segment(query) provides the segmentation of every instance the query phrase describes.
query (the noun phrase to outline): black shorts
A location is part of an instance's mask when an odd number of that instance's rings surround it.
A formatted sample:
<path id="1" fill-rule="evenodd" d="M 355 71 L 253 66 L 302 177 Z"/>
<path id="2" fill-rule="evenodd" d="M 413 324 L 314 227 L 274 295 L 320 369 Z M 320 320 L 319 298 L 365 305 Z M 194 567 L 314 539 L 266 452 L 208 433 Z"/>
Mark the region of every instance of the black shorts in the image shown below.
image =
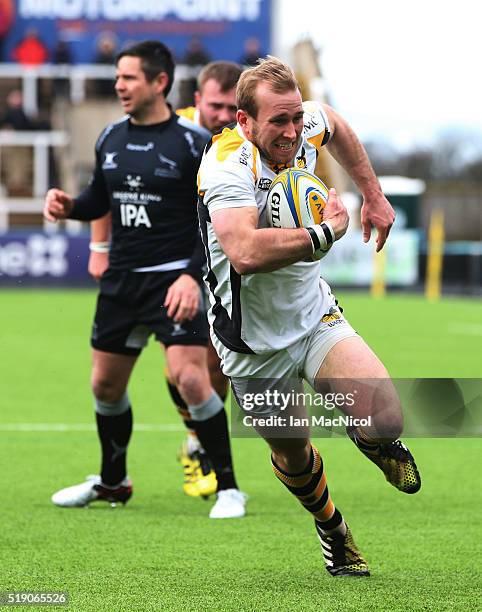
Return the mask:
<path id="1" fill-rule="evenodd" d="M 102 351 L 130 355 L 138 355 L 146 344 L 151 333 L 167 347 L 173 345 L 195 345 L 206 346 L 209 336 L 207 319 L 203 304 L 194 319 L 181 324 L 173 322 L 163 304 L 169 287 L 184 271 L 180 270 L 169 272 L 134 272 L 108 269 L 101 278 L 98 298 L 91 339 L 91 347 Z"/>

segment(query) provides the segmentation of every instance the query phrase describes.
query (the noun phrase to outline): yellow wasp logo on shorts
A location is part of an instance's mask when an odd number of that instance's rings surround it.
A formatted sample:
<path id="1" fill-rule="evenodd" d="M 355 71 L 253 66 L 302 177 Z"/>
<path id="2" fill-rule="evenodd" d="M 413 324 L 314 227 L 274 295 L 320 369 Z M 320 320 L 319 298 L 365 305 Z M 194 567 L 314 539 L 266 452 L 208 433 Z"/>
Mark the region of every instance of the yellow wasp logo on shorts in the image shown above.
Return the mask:
<path id="1" fill-rule="evenodd" d="M 335 307 L 331 307 L 328 313 L 327 313 L 322 317 L 321 321 L 325 323 L 331 322 L 337 320 L 341 318 L 341 314 L 340 313 Z"/>

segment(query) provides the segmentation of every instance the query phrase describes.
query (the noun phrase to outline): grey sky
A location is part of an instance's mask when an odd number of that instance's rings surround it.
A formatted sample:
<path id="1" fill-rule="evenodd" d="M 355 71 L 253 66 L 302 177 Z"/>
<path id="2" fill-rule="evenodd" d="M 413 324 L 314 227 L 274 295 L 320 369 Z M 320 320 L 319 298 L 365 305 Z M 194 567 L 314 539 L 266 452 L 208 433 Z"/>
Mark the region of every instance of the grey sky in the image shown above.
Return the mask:
<path id="1" fill-rule="evenodd" d="M 429 141 L 435 132 L 456 127 L 480 130 L 482 139 L 482 86 L 480 77 L 482 54 L 482 8 L 478 0 L 459 0 L 455 3 L 444 0 L 407 0 L 396 2 L 385 0 L 342 0 L 338 2 L 307 0 L 296 9 L 292 0 L 272 0 L 276 13 L 274 32 L 275 52 L 289 60 L 289 47 L 304 36 L 310 35 L 316 46 L 322 48 L 321 64 L 334 105 L 364 137 L 382 135 L 401 146 L 418 141 Z"/>

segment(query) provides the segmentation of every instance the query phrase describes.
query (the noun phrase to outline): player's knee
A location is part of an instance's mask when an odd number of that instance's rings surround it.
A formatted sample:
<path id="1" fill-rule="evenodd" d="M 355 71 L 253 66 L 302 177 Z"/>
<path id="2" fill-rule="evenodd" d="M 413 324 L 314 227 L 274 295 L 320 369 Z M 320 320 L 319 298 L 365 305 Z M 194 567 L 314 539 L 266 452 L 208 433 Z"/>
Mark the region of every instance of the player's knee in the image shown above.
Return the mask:
<path id="1" fill-rule="evenodd" d="M 93 376 L 91 380 L 91 386 L 93 394 L 98 401 L 114 404 L 120 400 L 125 393 L 125 389 L 118 386 L 115 381 L 109 378 L 101 376 Z"/>
<path id="2" fill-rule="evenodd" d="M 202 398 L 206 395 L 206 386 L 209 386 L 207 372 L 197 364 L 191 363 L 186 363 L 179 371 L 175 373 L 175 383 L 179 390 L 182 396 L 188 404 L 197 404 L 202 402 Z"/>

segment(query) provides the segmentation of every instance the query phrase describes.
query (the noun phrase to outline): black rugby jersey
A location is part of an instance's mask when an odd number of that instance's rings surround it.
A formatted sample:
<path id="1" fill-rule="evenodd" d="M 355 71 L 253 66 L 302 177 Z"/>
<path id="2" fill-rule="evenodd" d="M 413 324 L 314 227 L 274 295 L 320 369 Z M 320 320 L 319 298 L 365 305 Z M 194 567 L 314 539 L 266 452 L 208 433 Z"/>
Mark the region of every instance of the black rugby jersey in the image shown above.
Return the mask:
<path id="1" fill-rule="evenodd" d="M 167 121 L 155 125 L 141 126 L 132 124 L 127 117 L 116 123 L 109 125 L 101 134 L 96 144 L 96 164 L 89 186 L 76 198 L 70 218 L 88 221 L 102 217 L 111 209 L 112 215 L 112 233 L 109 257 L 110 267 L 117 269 L 132 269 L 148 267 L 192 258 L 199 234 L 196 204 L 197 200 L 196 177 L 203 150 L 207 140 L 205 134 L 188 121 L 173 114 Z"/>

